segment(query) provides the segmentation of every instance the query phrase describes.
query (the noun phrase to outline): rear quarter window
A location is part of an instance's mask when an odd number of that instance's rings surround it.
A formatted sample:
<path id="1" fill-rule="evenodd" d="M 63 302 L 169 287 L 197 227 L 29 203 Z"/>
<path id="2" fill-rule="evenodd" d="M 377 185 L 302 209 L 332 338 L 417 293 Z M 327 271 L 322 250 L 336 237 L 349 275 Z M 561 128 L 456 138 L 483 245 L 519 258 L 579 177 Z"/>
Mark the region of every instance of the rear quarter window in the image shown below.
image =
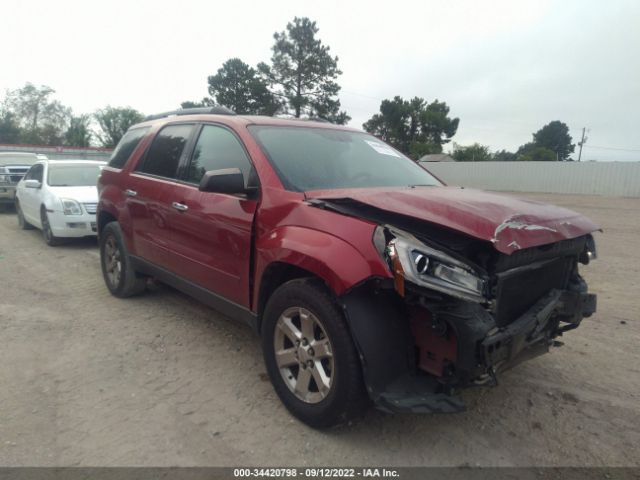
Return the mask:
<path id="1" fill-rule="evenodd" d="M 135 149 L 150 128 L 148 127 L 144 127 L 130 130 L 123 136 L 113 152 L 110 160 L 107 166 L 122 169 Z"/>

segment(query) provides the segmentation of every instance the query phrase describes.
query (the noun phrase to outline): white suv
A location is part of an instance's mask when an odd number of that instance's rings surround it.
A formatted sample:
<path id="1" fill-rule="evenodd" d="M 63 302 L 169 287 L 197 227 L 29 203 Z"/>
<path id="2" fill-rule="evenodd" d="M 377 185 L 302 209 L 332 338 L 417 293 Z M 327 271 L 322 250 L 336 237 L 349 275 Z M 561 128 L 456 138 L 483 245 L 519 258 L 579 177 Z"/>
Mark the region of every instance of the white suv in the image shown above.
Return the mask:
<path id="1" fill-rule="evenodd" d="M 78 160 L 43 160 L 33 165 L 18 184 L 16 192 L 16 206 L 19 224 L 22 229 L 36 227 L 42 230 L 46 243 L 51 246 L 59 245 L 63 238 L 91 236 L 96 236 L 96 211 L 98 196 L 96 184 L 102 168 L 106 162 Z"/>

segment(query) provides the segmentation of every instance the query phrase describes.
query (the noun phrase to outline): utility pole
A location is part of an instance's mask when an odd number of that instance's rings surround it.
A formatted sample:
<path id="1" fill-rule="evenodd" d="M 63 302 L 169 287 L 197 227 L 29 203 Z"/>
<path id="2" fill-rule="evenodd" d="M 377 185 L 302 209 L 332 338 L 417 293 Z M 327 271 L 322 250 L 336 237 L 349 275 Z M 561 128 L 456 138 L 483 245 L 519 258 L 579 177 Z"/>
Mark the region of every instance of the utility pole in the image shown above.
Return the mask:
<path id="1" fill-rule="evenodd" d="M 578 161 L 581 161 L 581 155 L 583 146 L 587 139 L 586 137 L 585 139 L 585 132 L 586 128 L 584 127 L 583 126 L 582 133 L 582 137 L 580 142 L 579 143 L 580 150 L 579 151 L 579 156 Z"/>

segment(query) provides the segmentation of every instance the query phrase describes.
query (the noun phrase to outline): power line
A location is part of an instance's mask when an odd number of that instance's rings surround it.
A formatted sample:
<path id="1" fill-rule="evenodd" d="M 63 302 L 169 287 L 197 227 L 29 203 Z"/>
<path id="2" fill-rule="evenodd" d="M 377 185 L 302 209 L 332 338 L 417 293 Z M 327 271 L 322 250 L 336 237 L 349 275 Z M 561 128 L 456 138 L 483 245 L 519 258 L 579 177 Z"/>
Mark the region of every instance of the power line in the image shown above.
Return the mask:
<path id="1" fill-rule="evenodd" d="M 625 148 L 611 147 L 598 146 L 596 145 L 585 144 L 583 148 L 591 148 L 607 150 L 627 151 L 632 152 L 640 152 L 640 149 Z"/>
<path id="2" fill-rule="evenodd" d="M 376 97 L 347 90 L 341 89 L 340 93 L 346 93 L 346 94 L 358 96 L 371 99 L 380 102 L 383 100 L 380 98 Z"/>

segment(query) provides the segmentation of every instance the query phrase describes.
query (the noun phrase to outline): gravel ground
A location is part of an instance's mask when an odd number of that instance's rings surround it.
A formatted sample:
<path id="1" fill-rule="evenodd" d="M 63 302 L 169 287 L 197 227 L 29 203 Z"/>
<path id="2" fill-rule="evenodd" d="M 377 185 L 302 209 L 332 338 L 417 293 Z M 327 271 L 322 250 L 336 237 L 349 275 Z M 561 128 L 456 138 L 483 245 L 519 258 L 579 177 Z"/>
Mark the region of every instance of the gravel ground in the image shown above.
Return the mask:
<path id="1" fill-rule="evenodd" d="M 605 231 L 597 237 L 600 259 L 583 270 L 592 290 L 599 294 L 598 313 L 564 337 L 566 345 L 503 374 L 498 388 L 465 392 L 468 412 L 454 415 L 387 415 L 371 409 L 359 424 L 319 433 L 292 419 L 280 403 L 267 380 L 257 337 L 247 328 L 166 287 L 134 299 L 120 300 L 109 295 L 101 277 L 96 241 L 79 240 L 57 248 L 46 247 L 38 231 L 19 231 L 14 213 L 0 213 L 0 465 L 64 466 L 177 465 L 363 465 L 640 466 L 640 247 L 640 199 L 631 199 L 539 194 L 526 196 L 562 205 L 583 213 L 600 223 Z"/>

